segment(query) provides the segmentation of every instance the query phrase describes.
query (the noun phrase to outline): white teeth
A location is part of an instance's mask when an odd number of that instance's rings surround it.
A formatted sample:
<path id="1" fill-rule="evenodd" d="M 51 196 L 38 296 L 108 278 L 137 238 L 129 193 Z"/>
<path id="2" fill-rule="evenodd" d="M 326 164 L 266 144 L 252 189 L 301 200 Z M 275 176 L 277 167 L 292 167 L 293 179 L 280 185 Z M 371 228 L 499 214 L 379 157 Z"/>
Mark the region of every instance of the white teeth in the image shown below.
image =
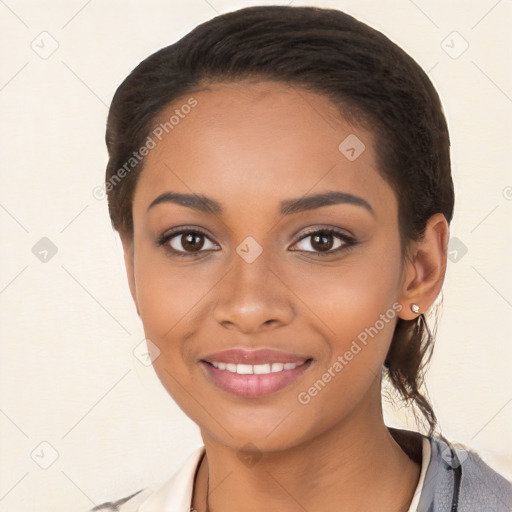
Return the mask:
<path id="1" fill-rule="evenodd" d="M 294 369 L 302 363 L 270 363 L 253 365 L 247 364 L 237 364 L 221 362 L 212 362 L 211 364 L 218 369 L 240 374 L 242 375 L 257 374 L 261 375 Z"/>
<path id="2" fill-rule="evenodd" d="M 260 364 L 258 365 L 254 365 L 253 368 L 253 373 L 256 374 L 267 374 L 271 372 L 271 365 L 269 364 Z"/>
<path id="3" fill-rule="evenodd" d="M 248 364 L 237 364 L 236 369 L 236 373 L 243 374 L 253 374 L 253 366 Z"/>

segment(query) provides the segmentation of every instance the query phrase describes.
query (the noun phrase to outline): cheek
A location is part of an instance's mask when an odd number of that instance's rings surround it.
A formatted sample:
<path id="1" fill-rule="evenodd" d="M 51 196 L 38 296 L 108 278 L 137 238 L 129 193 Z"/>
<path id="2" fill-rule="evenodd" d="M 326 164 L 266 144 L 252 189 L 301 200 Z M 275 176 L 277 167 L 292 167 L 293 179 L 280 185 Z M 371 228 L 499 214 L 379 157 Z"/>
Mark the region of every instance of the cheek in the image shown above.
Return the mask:
<path id="1" fill-rule="evenodd" d="M 157 340 L 163 341 L 177 337 L 178 333 L 182 335 L 184 327 L 193 325 L 194 311 L 200 306 L 202 299 L 206 297 L 217 279 L 208 264 L 194 264 L 190 259 L 177 263 L 171 263 L 161 250 L 149 249 L 141 244 L 138 249 L 135 265 L 135 273 L 136 293 L 141 319 L 148 337 L 152 336 Z"/>
<path id="2" fill-rule="evenodd" d="M 321 321 L 325 329 L 325 337 L 330 340 L 350 340 L 357 337 L 359 333 L 374 325 L 381 315 L 390 309 L 398 296 L 400 272 L 397 263 L 399 255 L 374 251 L 366 253 L 361 250 L 358 254 L 354 254 L 342 264 L 335 268 L 305 267 L 299 269 L 300 277 L 289 277 L 293 282 L 293 288 L 308 310 Z M 388 320 L 394 310 L 385 318 Z M 381 321 L 378 325 L 382 328 Z"/>
<path id="3" fill-rule="evenodd" d="M 401 305 L 395 301 L 398 297 L 399 269 L 397 263 L 400 254 L 380 254 L 375 253 L 350 263 L 327 272 L 305 273 L 299 288 L 293 287 L 299 297 L 306 297 L 305 304 L 314 315 L 308 314 L 316 325 L 321 326 L 325 342 L 325 357 L 319 363 L 314 375 L 302 390 L 305 394 L 301 403 L 314 403 L 312 409 L 327 407 L 335 415 L 332 404 L 337 403 L 339 408 L 347 410 L 357 403 L 380 374 L 382 365 L 389 348 Z M 324 418 L 329 421 L 327 414 Z"/>
<path id="4" fill-rule="evenodd" d="M 135 267 L 137 301 L 145 335 L 158 348 L 157 356 L 153 361 L 153 368 L 164 387 L 180 407 L 185 406 L 185 412 L 190 415 L 190 394 L 183 390 L 193 390 L 193 382 L 190 370 L 196 361 L 188 349 L 187 339 L 200 329 L 201 320 L 197 318 L 198 308 L 211 286 L 205 276 L 197 273 L 197 266 L 171 266 L 165 258 L 141 248 Z"/>

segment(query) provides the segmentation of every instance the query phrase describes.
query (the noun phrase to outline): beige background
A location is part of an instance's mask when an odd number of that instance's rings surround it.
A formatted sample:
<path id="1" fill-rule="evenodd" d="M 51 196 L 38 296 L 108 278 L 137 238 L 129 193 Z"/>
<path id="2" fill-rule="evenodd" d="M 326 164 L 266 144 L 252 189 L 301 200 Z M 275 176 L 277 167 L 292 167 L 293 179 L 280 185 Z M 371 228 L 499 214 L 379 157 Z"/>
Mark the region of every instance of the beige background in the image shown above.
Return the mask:
<path id="1" fill-rule="evenodd" d="M 71 0 L 55 2 L 0 0 L 0 33 L 3 63 L 0 67 L 1 153 L 0 223 L 2 240 L 0 278 L 1 349 L 0 368 L 0 436 L 1 442 L 0 511 L 86 510 L 94 505 L 148 487 L 156 487 L 181 465 L 186 456 L 202 443 L 197 428 L 166 395 L 151 369 L 138 360 L 144 335 L 125 282 L 120 243 L 109 225 L 106 201 L 93 198 L 92 190 L 102 183 L 106 159 L 104 132 L 107 108 L 116 87 L 140 60 L 181 37 L 197 24 L 223 12 L 258 3 L 290 3 L 216 0 L 129 1 Z M 445 436 L 477 449 L 487 461 L 512 479 L 512 388 L 511 384 L 512 250 L 510 222 L 512 211 L 512 182 L 510 144 L 512 129 L 511 0 L 405 1 L 314 1 L 315 5 L 340 8 L 380 30 L 405 49 L 427 70 L 442 98 L 451 131 L 456 202 L 451 251 L 435 354 L 427 384 Z M 414 427 L 407 415 L 386 405 L 387 423 Z M 48 241 L 39 242 L 46 236 L 58 250 L 53 256 Z M 312 5 L 296 0 L 293 5 Z"/>

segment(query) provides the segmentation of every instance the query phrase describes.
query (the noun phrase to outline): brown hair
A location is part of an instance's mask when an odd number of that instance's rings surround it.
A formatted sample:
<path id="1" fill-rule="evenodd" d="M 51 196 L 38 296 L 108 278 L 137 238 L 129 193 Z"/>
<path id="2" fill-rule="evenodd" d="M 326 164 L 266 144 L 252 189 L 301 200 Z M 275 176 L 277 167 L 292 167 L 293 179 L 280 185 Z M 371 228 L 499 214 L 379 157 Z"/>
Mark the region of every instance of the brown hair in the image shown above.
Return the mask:
<path id="1" fill-rule="evenodd" d="M 454 194 L 450 165 L 448 129 L 439 97 L 427 75 L 413 59 L 383 34 L 339 10 L 312 7 L 259 6 L 245 8 L 218 16 L 198 26 L 177 42 L 158 51 L 141 62 L 119 86 L 112 101 L 107 122 L 106 140 L 109 156 L 106 174 L 109 211 L 113 227 L 133 236 L 132 202 L 136 184 L 145 160 L 133 160 L 133 166 L 126 171 L 126 164 L 144 143 L 158 114 L 170 103 L 209 83 L 217 81 L 235 81 L 248 78 L 282 82 L 324 95 L 330 99 L 348 121 L 366 128 L 375 136 L 375 149 L 379 172 L 395 191 L 399 206 L 399 225 L 403 259 L 407 254 L 408 242 L 422 238 L 428 219 L 435 213 L 443 213 L 449 223 L 453 217 Z M 423 314 L 416 320 L 398 320 L 385 364 L 387 375 L 404 400 L 415 402 L 427 420 L 431 435 L 438 422 L 429 401 L 419 390 L 423 382 L 424 369 L 432 354 L 434 339 Z M 124 165 L 125 172 L 118 179 Z"/>

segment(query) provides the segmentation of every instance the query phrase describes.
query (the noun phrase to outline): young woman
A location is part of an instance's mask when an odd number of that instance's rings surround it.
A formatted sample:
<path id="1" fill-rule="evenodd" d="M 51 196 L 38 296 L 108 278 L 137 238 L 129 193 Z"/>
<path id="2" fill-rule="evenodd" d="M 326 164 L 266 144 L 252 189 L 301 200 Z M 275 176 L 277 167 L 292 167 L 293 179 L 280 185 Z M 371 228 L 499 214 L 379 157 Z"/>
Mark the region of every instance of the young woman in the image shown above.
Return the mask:
<path id="1" fill-rule="evenodd" d="M 325 511 L 433 512 L 512 511 L 512 485 L 468 449 L 455 449 L 437 430 L 436 417 L 426 397 L 419 391 L 434 341 L 426 316 L 440 292 L 445 275 L 450 224 L 454 202 L 447 126 L 438 95 L 419 65 L 384 35 L 340 11 L 308 7 L 250 7 L 216 17 L 140 63 L 118 88 L 110 108 L 106 138 L 109 154 L 106 182 L 111 220 L 122 241 L 130 287 L 159 379 L 184 412 L 199 426 L 204 444 L 168 482 L 137 505 L 138 492 L 101 509 L 144 512 Z M 387 377 L 406 401 L 415 403 L 429 425 L 426 434 L 387 427 L 382 416 L 381 383 Z"/>

